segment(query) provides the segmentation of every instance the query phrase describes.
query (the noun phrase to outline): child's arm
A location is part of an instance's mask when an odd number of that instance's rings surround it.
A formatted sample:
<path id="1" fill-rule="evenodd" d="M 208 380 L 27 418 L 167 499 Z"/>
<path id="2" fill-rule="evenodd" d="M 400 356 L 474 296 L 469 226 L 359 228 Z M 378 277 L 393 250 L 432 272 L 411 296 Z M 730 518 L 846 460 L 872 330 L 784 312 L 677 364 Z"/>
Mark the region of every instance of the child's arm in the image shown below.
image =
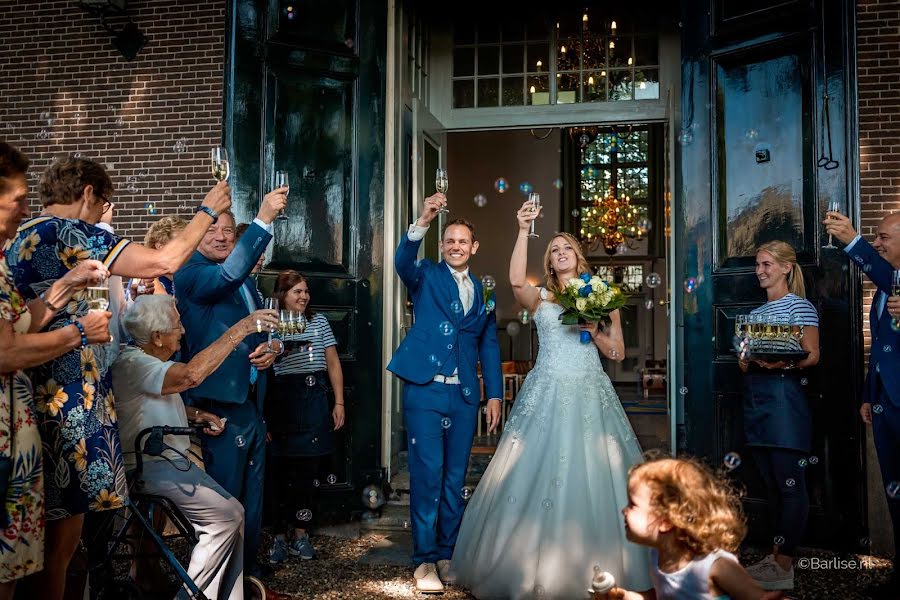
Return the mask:
<path id="1" fill-rule="evenodd" d="M 766 593 L 760 586 L 746 571 L 739 563 L 728 558 L 720 558 L 713 563 L 710 571 L 709 582 L 712 593 L 726 594 L 733 600 L 777 600 L 783 596 L 781 592 L 772 592 Z"/>
<path id="2" fill-rule="evenodd" d="M 637 592 L 629 591 L 619 587 L 614 587 L 607 595 L 608 600 L 656 600 L 655 590 L 651 589 L 645 592 Z M 593 595 L 596 599 L 596 594 Z"/>

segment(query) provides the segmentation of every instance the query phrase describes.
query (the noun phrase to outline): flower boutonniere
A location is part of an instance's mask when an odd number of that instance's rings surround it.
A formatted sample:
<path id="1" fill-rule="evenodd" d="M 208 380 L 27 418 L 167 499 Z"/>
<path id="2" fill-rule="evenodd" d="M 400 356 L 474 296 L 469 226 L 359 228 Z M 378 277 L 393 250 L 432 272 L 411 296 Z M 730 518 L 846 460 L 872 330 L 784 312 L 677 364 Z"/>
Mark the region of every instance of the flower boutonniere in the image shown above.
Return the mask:
<path id="1" fill-rule="evenodd" d="M 490 313 L 495 310 L 496 306 L 495 291 L 495 282 L 492 276 L 487 275 L 482 278 L 483 296 L 483 303 L 482 312 Z"/>

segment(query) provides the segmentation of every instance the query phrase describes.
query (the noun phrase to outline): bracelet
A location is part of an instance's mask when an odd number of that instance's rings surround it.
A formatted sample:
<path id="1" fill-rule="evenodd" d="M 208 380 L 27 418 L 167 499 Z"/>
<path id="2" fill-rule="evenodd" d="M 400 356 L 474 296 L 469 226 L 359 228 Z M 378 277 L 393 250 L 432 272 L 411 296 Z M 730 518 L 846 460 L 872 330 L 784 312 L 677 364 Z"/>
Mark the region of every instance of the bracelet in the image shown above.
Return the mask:
<path id="1" fill-rule="evenodd" d="M 76 327 L 80 334 L 81 339 L 80 346 L 82 348 L 86 348 L 88 345 L 88 340 L 83 326 L 78 320 L 73 320 L 71 323 Z"/>
<path id="2" fill-rule="evenodd" d="M 45 293 L 47 292 L 43 292 L 38 296 L 43 302 L 47 308 L 55 313 L 61 310 L 55 306 L 46 298 Z"/>
<path id="3" fill-rule="evenodd" d="M 335 405 L 338 406 L 344 406 L 344 403 L 339 403 L 335 402 Z"/>

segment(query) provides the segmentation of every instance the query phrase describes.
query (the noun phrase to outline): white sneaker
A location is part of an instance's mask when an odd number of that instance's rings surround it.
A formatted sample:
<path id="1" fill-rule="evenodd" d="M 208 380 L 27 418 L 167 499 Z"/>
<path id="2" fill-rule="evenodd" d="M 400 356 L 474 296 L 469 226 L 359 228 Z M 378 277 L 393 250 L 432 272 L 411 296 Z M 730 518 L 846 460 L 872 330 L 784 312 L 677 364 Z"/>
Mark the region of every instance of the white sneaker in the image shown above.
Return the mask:
<path id="1" fill-rule="evenodd" d="M 437 573 L 436 568 L 434 563 L 423 563 L 418 566 L 414 572 L 415 583 L 417 591 L 425 593 L 443 593 L 444 587 Z"/>
<path id="2" fill-rule="evenodd" d="M 451 569 L 451 561 L 446 559 L 438 560 L 436 564 L 437 572 L 440 579 L 444 584 L 452 584 L 452 578 L 450 573 Z"/>
<path id="3" fill-rule="evenodd" d="M 753 567 L 758 567 L 750 574 L 764 590 L 770 591 L 775 590 L 792 590 L 794 587 L 794 570 L 792 565 L 790 569 L 784 570 L 777 562 L 773 561 L 765 563 L 758 563 Z"/>
<path id="4" fill-rule="evenodd" d="M 761 560 L 744 568 L 752 576 L 755 572 L 761 570 L 759 569 L 765 570 L 768 568 L 767 565 L 775 563 L 775 559 L 774 554 L 769 554 Z"/>

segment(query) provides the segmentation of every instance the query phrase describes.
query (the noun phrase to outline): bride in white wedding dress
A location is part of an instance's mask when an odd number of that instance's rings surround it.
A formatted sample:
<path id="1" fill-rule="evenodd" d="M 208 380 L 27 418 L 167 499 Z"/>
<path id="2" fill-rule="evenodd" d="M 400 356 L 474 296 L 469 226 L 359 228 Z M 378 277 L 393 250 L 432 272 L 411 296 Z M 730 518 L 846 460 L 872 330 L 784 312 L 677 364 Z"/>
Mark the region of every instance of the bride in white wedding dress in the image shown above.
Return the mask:
<path id="1" fill-rule="evenodd" d="M 527 235 L 530 223 L 537 215 L 527 201 L 517 213 L 519 233 L 510 263 L 510 279 L 516 299 L 532 313 L 540 344 L 535 366 L 528 375 L 515 402 L 493 458 L 466 509 L 451 563 L 451 576 L 457 585 L 469 589 L 479 600 L 496 599 L 574 600 L 585 598 L 596 564 L 613 575 L 618 585 L 631 590 L 650 590 L 648 551 L 626 540 L 621 509 L 628 504 L 627 474 L 630 467 L 641 461 L 641 450 L 612 385 L 601 364 L 598 350 L 615 361 L 625 354 L 619 311 L 611 313 L 611 325 L 599 331 L 596 324 L 580 326 L 591 331 L 594 343 L 580 343 L 579 327 L 563 325 L 559 319 L 563 307 L 554 302 L 553 290 L 590 269 L 575 239 L 567 234 L 556 234 L 546 250 L 544 264 L 549 289 L 535 288 L 526 281 Z"/>

